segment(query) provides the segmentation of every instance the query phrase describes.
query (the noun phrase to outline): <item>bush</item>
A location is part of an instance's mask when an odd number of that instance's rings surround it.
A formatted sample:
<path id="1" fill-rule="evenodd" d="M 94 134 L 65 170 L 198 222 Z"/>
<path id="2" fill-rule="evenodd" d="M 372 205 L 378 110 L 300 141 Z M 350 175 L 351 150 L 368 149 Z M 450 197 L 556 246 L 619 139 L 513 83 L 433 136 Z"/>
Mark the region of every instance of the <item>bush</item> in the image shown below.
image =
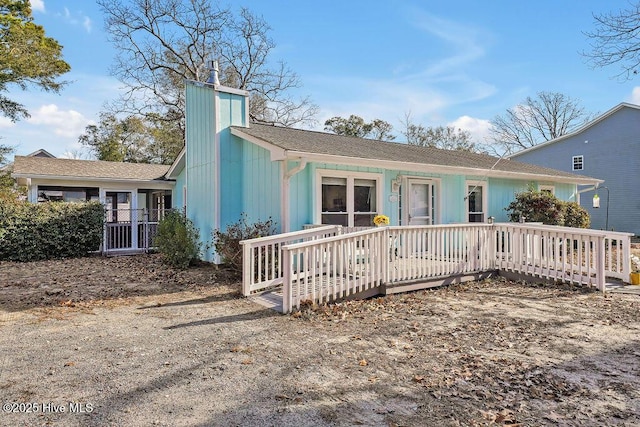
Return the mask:
<path id="1" fill-rule="evenodd" d="M 226 231 L 216 230 L 212 231 L 213 245 L 216 252 L 221 258 L 222 263 L 237 272 L 242 272 L 243 261 L 242 260 L 242 247 L 240 243 L 243 240 L 250 239 L 272 235 L 275 233 L 275 222 L 270 218 L 265 221 L 259 221 L 252 224 L 248 224 L 246 214 L 242 214 L 239 220 L 235 223 L 228 225 Z"/>
<path id="2" fill-rule="evenodd" d="M 104 208 L 99 202 L 77 203 L 46 203 L 34 204 L 9 198 L 0 197 L 0 260 L 21 261 L 23 262 L 50 259 L 81 257 L 98 250 L 103 237 L 104 215 Z"/>
<path id="3" fill-rule="evenodd" d="M 184 269 L 193 264 L 199 259 L 201 244 L 199 238 L 199 232 L 192 223 L 182 212 L 176 211 L 169 211 L 159 223 L 158 228 L 158 232 L 155 238 L 155 243 L 165 262 L 175 267 Z"/>
<path id="4" fill-rule="evenodd" d="M 587 211 L 578 204 L 574 202 L 566 202 L 559 199 L 549 192 L 530 189 L 530 190 L 517 194 L 515 200 L 504 209 L 508 212 L 509 220 L 517 223 L 522 215 L 529 222 L 540 222 L 547 225 L 554 225 L 581 228 L 588 228 L 590 224 L 590 219 Z"/>
<path id="5" fill-rule="evenodd" d="M 564 225 L 568 227 L 583 228 L 590 228 L 590 217 L 587 211 L 581 206 L 575 202 L 564 202 L 565 212 L 564 216 L 565 220 Z"/>

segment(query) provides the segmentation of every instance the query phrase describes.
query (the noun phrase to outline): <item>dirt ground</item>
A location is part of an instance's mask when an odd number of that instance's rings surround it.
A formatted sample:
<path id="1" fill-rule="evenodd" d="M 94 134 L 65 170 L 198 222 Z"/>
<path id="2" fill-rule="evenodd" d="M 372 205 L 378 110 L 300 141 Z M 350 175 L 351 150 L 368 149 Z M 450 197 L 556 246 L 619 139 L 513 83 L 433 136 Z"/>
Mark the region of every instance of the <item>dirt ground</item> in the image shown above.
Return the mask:
<path id="1" fill-rule="evenodd" d="M 176 426 L 304 426 L 477 426 L 481 425 L 556 426 L 640 425 L 640 296 L 602 293 L 567 285 L 531 285 L 498 279 L 364 301 L 352 301 L 321 307 L 308 307 L 290 316 L 280 315 L 239 296 L 240 285 L 226 272 L 204 265 L 182 272 L 163 267 L 157 255 L 26 263 L 0 263 L 0 401 L 3 405 L 0 425 L 128 426 L 149 425 Z"/>

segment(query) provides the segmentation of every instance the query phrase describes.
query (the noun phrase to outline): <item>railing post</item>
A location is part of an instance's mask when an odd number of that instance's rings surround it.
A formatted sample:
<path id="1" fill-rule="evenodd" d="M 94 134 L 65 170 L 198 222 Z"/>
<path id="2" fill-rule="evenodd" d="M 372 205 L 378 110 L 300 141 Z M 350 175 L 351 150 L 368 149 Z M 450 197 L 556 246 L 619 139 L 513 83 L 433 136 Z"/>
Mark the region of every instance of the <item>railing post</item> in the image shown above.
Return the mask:
<path id="1" fill-rule="evenodd" d="M 624 240 L 622 237 L 618 240 L 618 245 L 622 244 L 623 248 L 622 253 L 623 251 L 622 257 L 623 255 L 622 262 L 622 270 L 623 280 L 626 284 L 630 281 L 631 265 L 631 250 L 630 252 L 631 237 L 627 236 Z"/>
<path id="2" fill-rule="evenodd" d="M 599 290 L 605 292 L 606 281 L 605 274 L 605 241 L 604 236 L 598 236 L 597 239 L 596 262 L 596 284 Z"/>
<path id="3" fill-rule="evenodd" d="M 242 283 L 242 291 L 244 296 L 249 296 L 252 278 L 252 266 L 253 262 L 252 255 L 252 245 L 248 242 L 241 242 L 243 249 L 243 254 Z"/>
<path id="4" fill-rule="evenodd" d="M 291 260 L 291 254 L 288 248 L 284 247 L 282 250 L 283 262 L 282 260 L 283 275 L 283 279 L 282 290 L 283 294 L 282 305 L 282 312 L 285 314 L 290 312 L 292 308 L 291 293 L 291 275 L 292 271 Z"/>
<path id="5" fill-rule="evenodd" d="M 382 280 L 382 284 L 388 283 L 389 279 L 390 257 L 390 240 L 388 227 L 383 227 L 381 238 L 381 248 L 380 265 L 382 269 L 382 274 L 381 278 Z"/>

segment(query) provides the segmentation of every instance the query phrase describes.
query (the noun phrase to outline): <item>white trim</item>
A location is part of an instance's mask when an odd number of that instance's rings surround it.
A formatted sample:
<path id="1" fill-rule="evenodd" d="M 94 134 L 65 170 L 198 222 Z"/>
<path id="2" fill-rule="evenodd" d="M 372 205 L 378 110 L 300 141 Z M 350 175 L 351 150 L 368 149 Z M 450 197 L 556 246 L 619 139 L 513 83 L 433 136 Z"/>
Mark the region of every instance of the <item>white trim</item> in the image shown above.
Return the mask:
<path id="1" fill-rule="evenodd" d="M 186 144 L 185 144 L 174 161 L 169 169 L 165 175 L 165 177 L 169 178 L 173 178 L 173 174 L 178 167 L 182 166 L 182 170 L 186 165 Z M 178 174 L 180 173 L 179 171 Z"/>
<path id="2" fill-rule="evenodd" d="M 493 170 L 477 168 L 438 165 L 374 159 L 362 158 L 302 152 L 298 151 L 286 151 L 286 156 L 293 159 L 296 158 L 305 157 L 311 162 L 328 163 L 355 166 L 364 166 L 395 170 L 400 170 L 412 172 L 420 172 L 439 173 L 449 175 L 477 175 L 495 178 L 507 178 L 521 180 L 551 181 L 565 183 L 588 185 L 604 182 L 603 180 L 578 175 L 565 177 L 561 176 L 507 171 Z"/>
<path id="3" fill-rule="evenodd" d="M 441 196 L 440 192 L 441 184 L 441 179 L 437 178 L 418 176 L 404 176 L 402 184 L 402 196 L 401 194 L 403 209 L 400 220 L 403 225 L 409 225 L 409 212 L 411 204 L 410 189 L 411 182 L 422 182 L 430 185 L 430 210 L 433 214 L 430 219 L 431 223 L 428 225 L 441 224 Z"/>
<path id="4" fill-rule="evenodd" d="M 286 150 L 276 145 L 258 138 L 248 135 L 238 128 L 231 128 L 231 133 L 271 152 L 271 161 L 288 159 L 295 160 L 303 157 L 307 158 L 309 162 L 330 163 L 343 165 L 375 167 L 392 170 L 397 169 L 412 172 L 423 172 L 438 173 L 450 175 L 454 174 L 467 175 L 479 175 L 494 178 L 505 178 L 521 180 L 545 180 L 564 183 L 591 185 L 605 181 L 594 178 L 581 176 L 563 176 L 495 170 L 457 166 L 450 166 L 375 159 L 306 152 L 294 150 Z M 507 158 L 502 162 L 509 162 Z"/>
<path id="5" fill-rule="evenodd" d="M 220 116 L 220 102 L 219 93 L 216 87 L 214 93 L 214 124 L 215 128 L 214 145 L 214 164 L 213 181 L 214 213 L 213 217 L 214 221 L 212 225 L 212 230 L 221 229 L 221 189 L 220 184 L 221 180 L 220 171 L 221 160 L 220 141 L 220 133 L 221 129 Z M 220 256 L 216 253 L 214 257 L 214 263 L 219 264 L 220 262 Z"/>
<path id="6" fill-rule="evenodd" d="M 481 199 L 482 207 L 482 212 L 483 217 L 481 222 L 486 222 L 488 217 L 488 182 L 481 180 L 465 180 L 465 189 L 464 194 L 466 195 L 464 200 L 465 212 L 465 223 L 470 223 L 469 218 L 470 213 L 469 208 L 469 204 L 468 199 L 470 195 L 470 187 L 474 189 L 478 188 L 482 188 L 482 201 Z M 473 212 L 477 214 L 479 212 Z"/>
<path id="7" fill-rule="evenodd" d="M 538 192 L 547 191 L 551 192 L 551 194 L 555 195 L 555 187 L 554 185 L 540 184 L 538 186 Z"/>
<path id="8" fill-rule="evenodd" d="M 574 155 L 572 156 L 571 169 L 573 171 L 583 171 L 584 169 L 584 155 Z M 580 164 L 581 168 L 579 169 L 577 169 L 575 168 L 576 164 L 576 160 L 580 159 Z"/>
<path id="9" fill-rule="evenodd" d="M 299 159 L 299 163 L 290 170 L 288 168 L 288 160 L 279 161 L 280 171 L 279 169 L 279 174 L 281 185 L 281 200 L 280 198 L 281 206 L 281 233 L 285 233 L 290 232 L 290 179 L 295 175 L 305 169 L 307 163 L 307 159 Z"/>
<path id="10" fill-rule="evenodd" d="M 224 86 L 223 85 L 197 81 L 188 79 L 187 78 L 186 82 L 201 87 L 210 87 L 214 89 L 214 91 L 226 93 L 239 95 L 248 96 L 249 92 L 245 90 Z"/>
<path id="11" fill-rule="evenodd" d="M 287 151 L 283 149 L 272 144 L 250 135 L 246 134 L 240 129 L 235 128 L 231 127 L 231 134 L 235 136 L 239 137 L 264 149 L 270 152 L 270 160 L 273 161 L 286 160 L 284 159 L 295 160 L 305 156 L 299 156 L 296 158 L 288 158 Z"/>
<path id="12" fill-rule="evenodd" d="M 316 169 L 315 180 L 314 186 L 315 192 L 313 211 L 314 224 L 322 224 L 322 177 L 347 178 L 347 189 L 346 212 L 348 219 L 348 226 L 353 228 L 354 224 L 353 218 L 355 214 L 353 205 L 354 201 L 354 183 L 355 179 L 367 179 L 376 181 L 376 213 L 381 214 L 389 215 L 384 211 L 385 205 L 383 198 L 383 173 L 378 173 L 348 171 L 328 169 Z"/>
<path id="13" fill-rule="evenodd" d="M 117 178 L 86 177 L 66 176 L 41 175 L 27 174 L 13 174 L 13 178 L 23 178 L 35 180 L 47 180 L 63 182 L 64 181 L 71 181 L 111 183 L 122 183 L 122 184 L 143 186 L 148 185 L 157 185 L 164 186 L 168 189 L 172 188 L 175 182 L 174 181 L 152 180 L 127 179 Z"/>

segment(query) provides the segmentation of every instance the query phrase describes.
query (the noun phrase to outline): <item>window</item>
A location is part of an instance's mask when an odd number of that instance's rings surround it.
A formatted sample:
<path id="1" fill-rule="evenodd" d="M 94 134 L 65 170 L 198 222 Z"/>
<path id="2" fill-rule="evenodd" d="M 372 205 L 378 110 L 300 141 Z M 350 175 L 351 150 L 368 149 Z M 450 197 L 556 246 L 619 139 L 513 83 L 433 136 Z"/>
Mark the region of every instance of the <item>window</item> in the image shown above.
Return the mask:
<path id="1" fill-rule="evenodd" d="M 554 196 L 555 193 L 555 187 L 551 185 L 539 185 L 539 191 L 542 192 L 547 192 Z"/>
<path id="2" fill-rule="evenodd" d="M 52 201 L 75 202 L 81 202 L 95 200 L 99 200 L 99 193 L 98 188 L 71 187 L 53 186 L 38 186 L 38 202 Z"/>
<path id="3" fill-rule="evenodd" d="M 482 182 L 478 183 L 478 182 L 473 183 L 467 182 L 467 212 L 468 222 L 472 223 L 477 222 L 485 222 L 486 216 L 486 183 Z"/>
<path id="4" fill-rule="evenodd" d="M 380 188 L 378 175 L 359 173 L 342 175 L 338 172 L 327 175 L 322 171 L 319 176 L 320 186 L 320 219 L 322 224 L 363 227 L 373 226 L 373 219 L 379 212 L 378 201 L 379 197 L 378 192 Z"/>
<path id="5" fill-rule="evenodd" d="M 583 170 L 584 168 L 584 160 L 582 155 L 578 155 L 580 156 L 573 156 L 572 159 L 572 170 L 576 171 L 577 170 Z"/>

